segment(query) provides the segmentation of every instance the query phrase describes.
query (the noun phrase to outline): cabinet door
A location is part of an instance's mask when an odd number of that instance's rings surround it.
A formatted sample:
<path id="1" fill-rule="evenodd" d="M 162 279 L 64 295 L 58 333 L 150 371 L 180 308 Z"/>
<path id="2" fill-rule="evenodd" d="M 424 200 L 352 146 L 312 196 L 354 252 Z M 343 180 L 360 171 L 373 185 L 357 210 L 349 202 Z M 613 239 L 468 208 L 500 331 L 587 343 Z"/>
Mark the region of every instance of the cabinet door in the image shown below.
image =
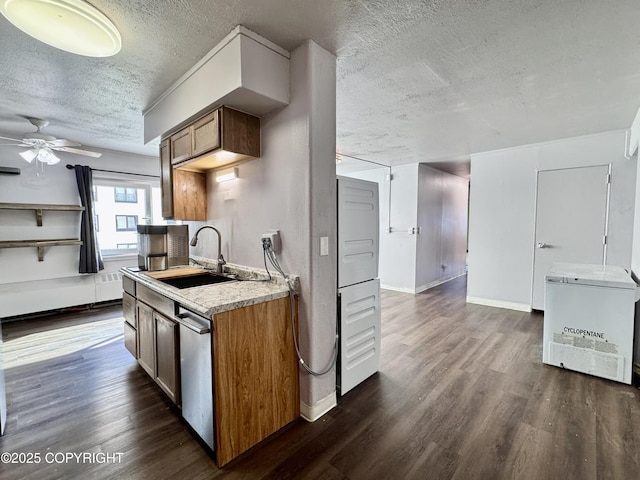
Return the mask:
<path id="1" fill-rule="evenodd" d="M 137 305 L 137 321 L 138 327 L 137 331 L 138 337 L 138 362 L 147 373 L 153 378 L 155 378 L 155 326 L 154 313 L 153 309 L 138 300 Z"/>
<path id="2" fill-rule="evenodd" d="M 125 321 L 129 323 L 134 329 L 137 328 L 136 315 L 136 299 L 128 293 L 123 292 L 123 314 Z"/>
<path id="3" fill-rule="evenodd" d="M 190 126 L 180 131 L 170 137 L 170 149 L 171 163 L 175 164 L 186 160 L 192 156 L 191 147 L 191 133 Z"/>
<path id="4" fill-rule="evenodd" d="M 177 324 L 173 321 L 154 311 L 154 316 L 156 332 L 156 381 L 176 404 L 178 402 L 178 383 Z"/>
<path id="5" fill-rule="evenodd" d="M 124 344 L 128 351 L 137 359 L 137 334 L 136 327 L 137 329 L 136 314 L 136 299 L 131 295 L 123 291 L 123 315 L 125 319 L 124 326 Z"/>
<path id="6" fill-rule="evenodd" d="M 170 153 L 170 140 L 167 139 L 160 143 L 160 150 L 159 154 L 160 158 L 161 182 L 161 199 L 162 217 L 166 219 L 173 219 L 174 214 L 173 201 L 173 170 Z"/>
<path id="7" fill-rule="evenodd" d="M 137 332 L 127 321 L 123 322 L 124 334 L 124 344 L 126 349 L 131 353 L 134 358 L 138 359 L 137 350 Z"/>
<path id="8" fill-rule="evenodd" d="M 206 152 L 220 147 L 220 135 L 219 112 L 220 111 L 217 110 L 207 115 L 193 124 L 191 128 L 192 156 L 196 156 Z"/>
<path id="9" fill-rule="evenodd" d="M 207 201 L 206 178 L 205 174 L 196 172 L 175 169 L 173 173 L 174 213 L 173 218 L 176 220 L 182 220 L 203 221 L 207 220 Z"/>

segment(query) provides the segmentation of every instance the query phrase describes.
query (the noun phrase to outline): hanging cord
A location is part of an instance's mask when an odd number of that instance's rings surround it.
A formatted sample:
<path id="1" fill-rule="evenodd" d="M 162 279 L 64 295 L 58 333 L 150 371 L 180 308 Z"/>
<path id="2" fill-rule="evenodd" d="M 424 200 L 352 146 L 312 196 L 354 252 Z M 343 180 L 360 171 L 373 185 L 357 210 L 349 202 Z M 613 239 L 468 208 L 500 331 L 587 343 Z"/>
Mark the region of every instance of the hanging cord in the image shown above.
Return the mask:
<path id="1" fill-rule="evenodd" d="M 296 353 L 300 364 L 306 372 L 314 376 L 323 376 L 330 372 L 334 367 L 337 361 L 338 351 L 338 335 L 336 335 L 331 362 L 324 370 L 317 372 L 310 368 L 304 360 L 301 354 L 298 343 L 295 326 L 295 292 L 290 280 L 286 275 L 280 266 L 276 255 L 272 248 L 271 242 L 267 239 L 263 239 L 263 254 L 265 262 L 265 268 L 271 280 L 271 275 L 267 267 L 266 259 L 268 258 L 270 263 L 275 269 L 284 279 L 288 287 L 291 311 L 291 318 L 292 332 Z"/>
<path id="2" fill-rule="evenodd" d="M 264 242 L 263 245 L 263 257 L 265 269 L 267 273 L 269 280 L 273 279 L 272 278 L 267 265 L 267 250 L 271 248 Z M 290 291 L 291 289 L 287 280 L 287 285 L 289 288 Z"/>

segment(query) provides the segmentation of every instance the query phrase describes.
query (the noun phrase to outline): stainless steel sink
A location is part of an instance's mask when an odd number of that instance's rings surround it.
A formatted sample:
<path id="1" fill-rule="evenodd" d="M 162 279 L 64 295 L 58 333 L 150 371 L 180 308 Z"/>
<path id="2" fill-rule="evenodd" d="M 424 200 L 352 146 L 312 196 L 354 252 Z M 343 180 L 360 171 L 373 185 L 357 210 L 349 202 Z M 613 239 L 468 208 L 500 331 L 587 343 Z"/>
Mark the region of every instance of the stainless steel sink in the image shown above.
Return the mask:
<path id="1" fill-rule="evenodd" d="M 180 289 L 215 284 L 237 280 L 233 277 L 211 273 L 205 273 L 201 274 L 162 279 L 157 279 L 162 282 Z"/>

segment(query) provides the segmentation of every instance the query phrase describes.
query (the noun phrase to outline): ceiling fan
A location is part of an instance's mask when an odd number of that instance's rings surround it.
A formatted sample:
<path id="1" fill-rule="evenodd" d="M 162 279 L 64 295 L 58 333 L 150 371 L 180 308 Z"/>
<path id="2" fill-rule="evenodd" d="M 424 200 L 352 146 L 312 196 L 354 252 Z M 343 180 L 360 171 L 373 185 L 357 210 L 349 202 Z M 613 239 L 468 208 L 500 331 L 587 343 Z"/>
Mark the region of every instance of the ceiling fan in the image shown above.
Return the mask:
<path id="1" fill-rule="evenodd" d="M 60 158 L 55 155 L 54 151 L 61 151 L 83 155 L 97 158 L 101 156 L 101 153 L 77 149 L 82 144 L 64 139 L 57 139 L 56 137 L 42 133 L 41 128 L 45 127 L 50 123 L 46 120 L 31 117 L 25 117 L 31 124 L 37 128 L 37 132 L 25 133 L 21 139 L 0 136 L 0 139 L 9 140 L 18 143 L 2 144 L 24 147 L 28 147 L 29 149 L 18 153 L 24 160 L 30 163 L 34 160 L 51 165 L 60 162 Z"/>

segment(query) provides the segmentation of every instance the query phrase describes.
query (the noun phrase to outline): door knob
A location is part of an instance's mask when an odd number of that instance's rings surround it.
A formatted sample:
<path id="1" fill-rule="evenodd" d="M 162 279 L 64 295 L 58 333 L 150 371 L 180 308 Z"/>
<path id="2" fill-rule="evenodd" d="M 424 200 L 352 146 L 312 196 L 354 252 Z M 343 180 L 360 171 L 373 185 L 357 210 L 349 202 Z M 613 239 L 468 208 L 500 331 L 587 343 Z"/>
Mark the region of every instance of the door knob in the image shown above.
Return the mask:
<path id="1" fill-rule="evenodd" d="M 546 248 L 547 246 L 548 245 L 543 242 L 538 242 L 536 246 L 538 247 L 536 248 Z"/>

